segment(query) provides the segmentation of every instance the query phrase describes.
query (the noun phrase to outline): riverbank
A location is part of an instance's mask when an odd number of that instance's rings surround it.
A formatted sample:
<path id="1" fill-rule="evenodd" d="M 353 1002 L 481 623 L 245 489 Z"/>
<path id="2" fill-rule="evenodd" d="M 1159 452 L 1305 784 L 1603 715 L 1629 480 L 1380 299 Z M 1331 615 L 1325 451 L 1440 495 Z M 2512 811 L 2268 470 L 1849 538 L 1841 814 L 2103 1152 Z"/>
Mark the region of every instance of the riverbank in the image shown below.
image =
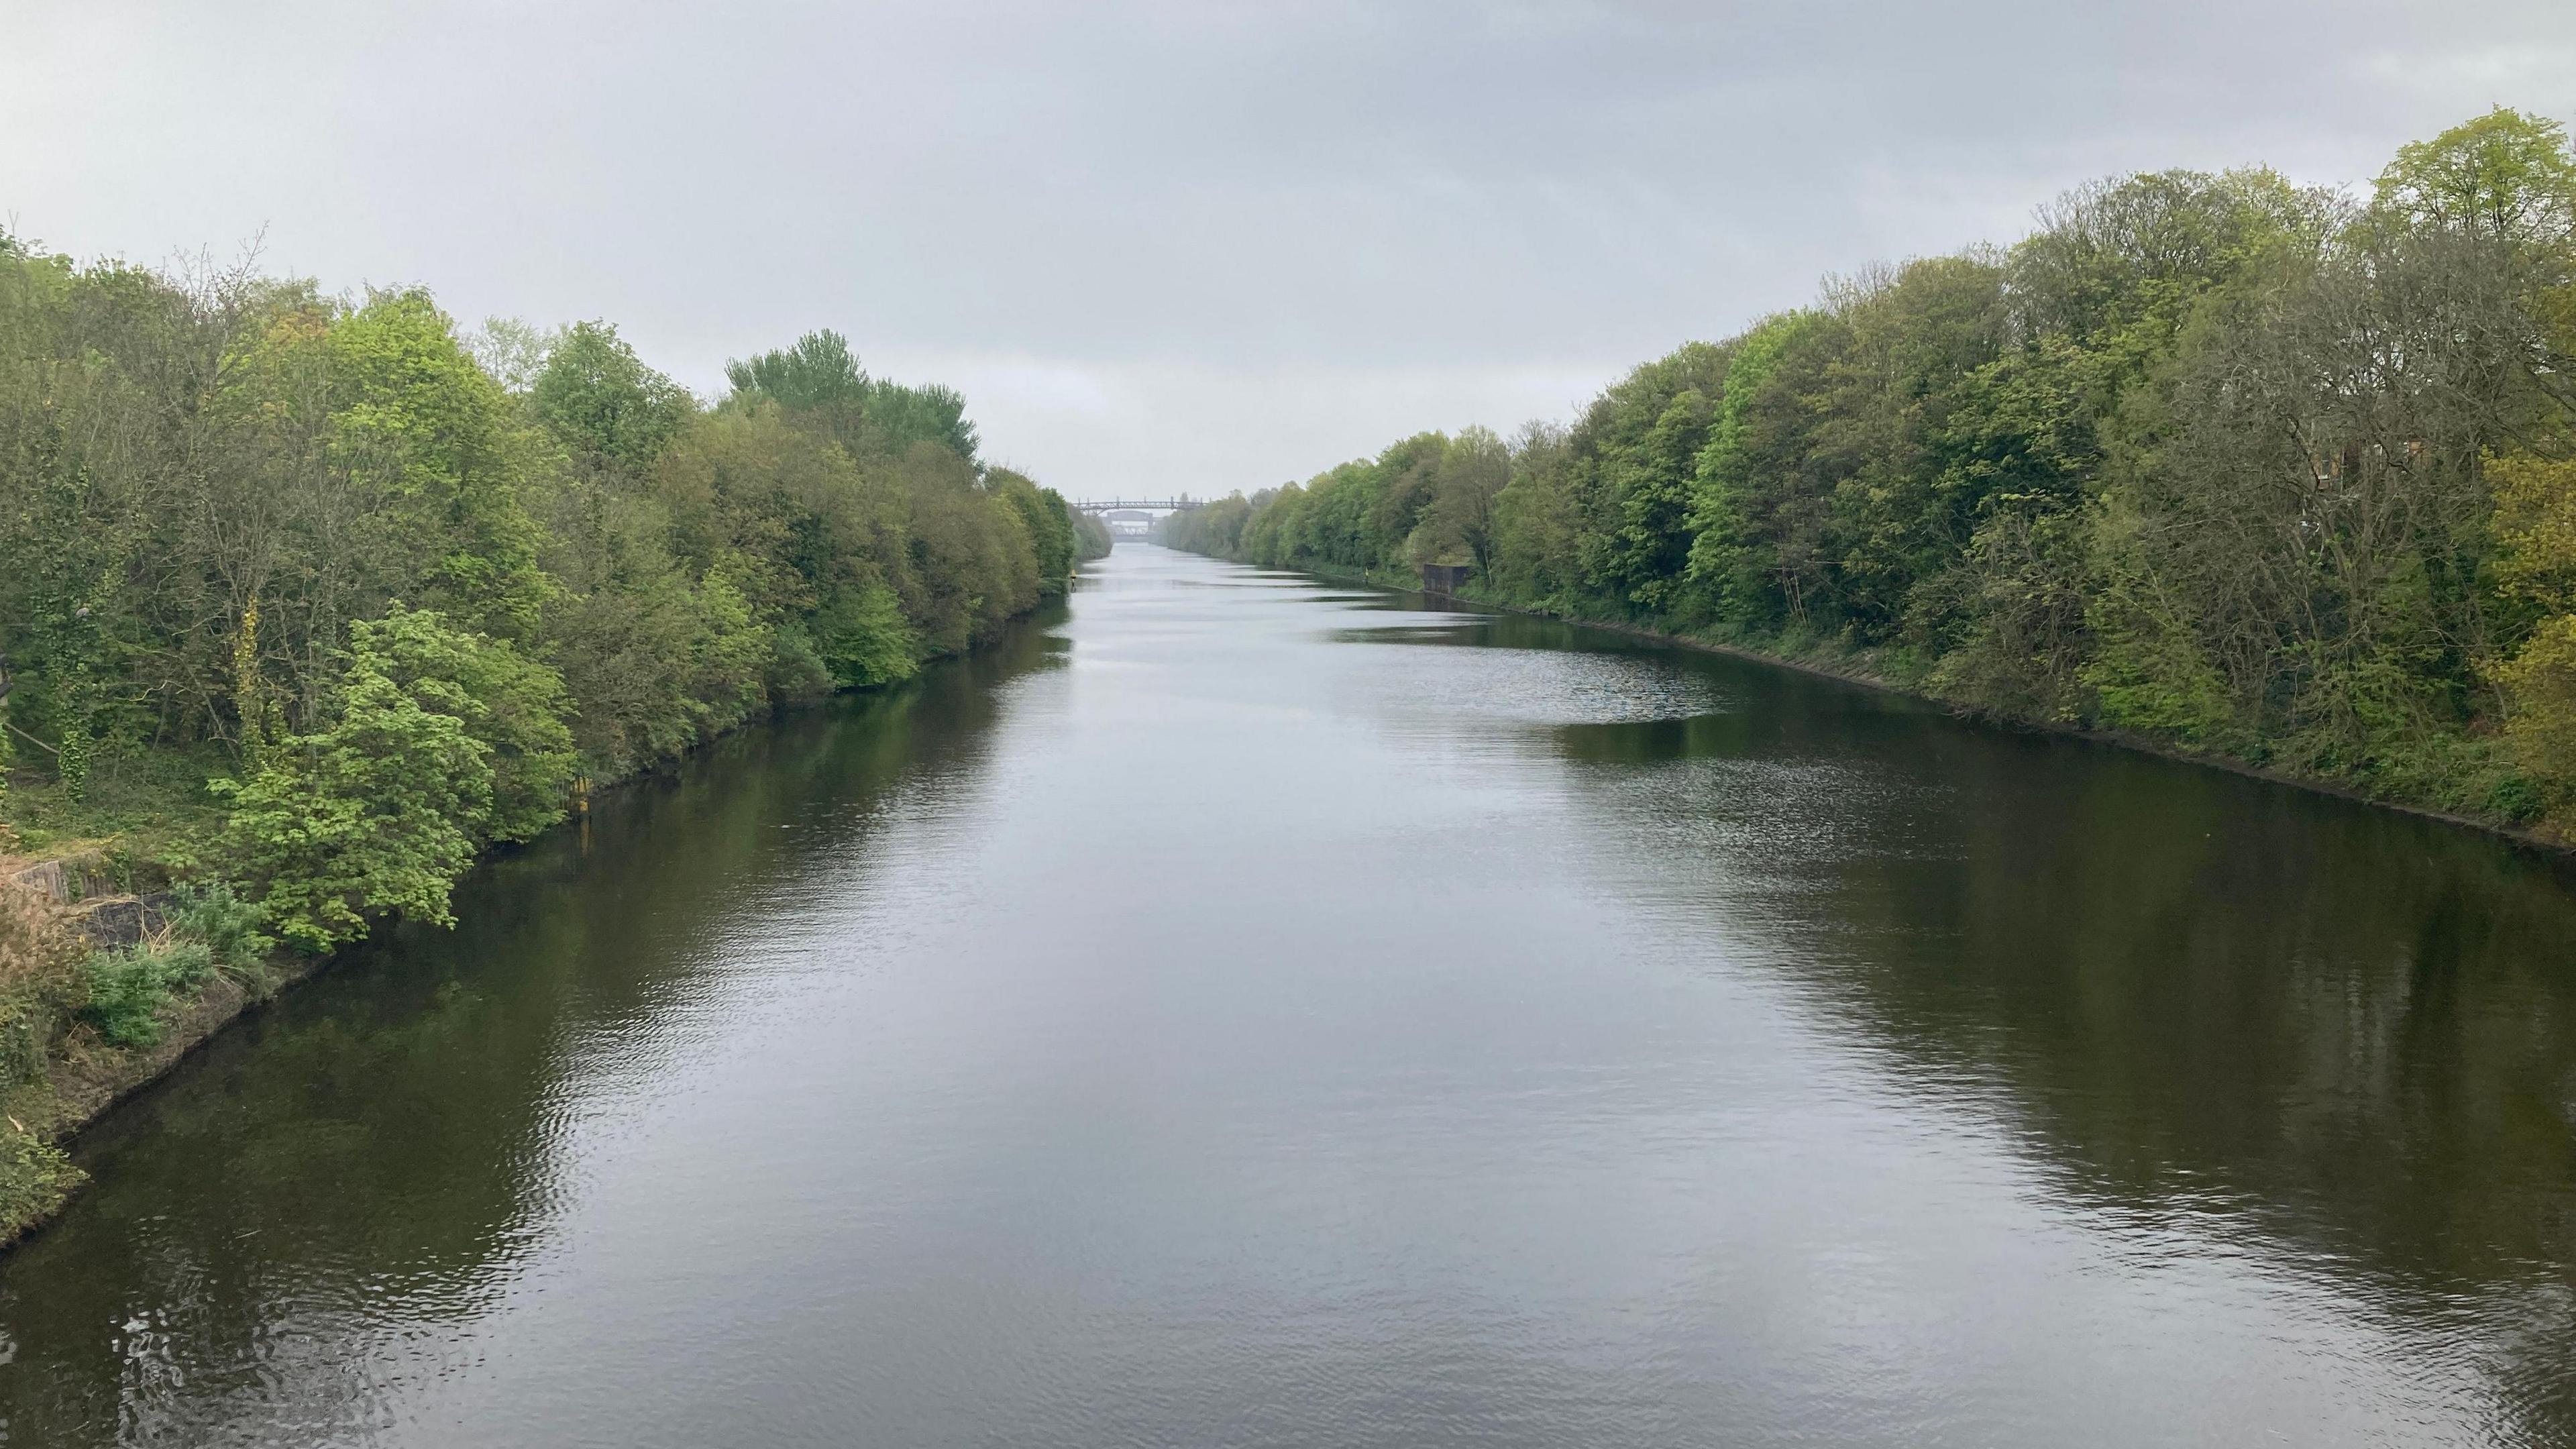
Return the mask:
<path id="1" fill-rule="evenodd" d="M 2576 839 L 2536 831 L 2499 818 L 2471 815 L 2371 793 L 2331 779 L 2273 769 L 2218 752 L 2192 749 L 2170 740 L 2137 732 L 2007 715 L 1962 703 L 1873 671 L 1852 659 L 1798 658 L 1641 626 L 1576 619 L 1451 595 L 1464 602 L 1551 619 L 1830 678 L 1937 706 L 1963 719 L 2002 728 L 2078 740 L 2208 768 L 2490 834 L 2526 848 L 2557 856 L 2576 855 Z"/>
<path id="2" fill-rule="evenodd" d="M 454 884 L 480 858 L 530 842 L 606 782 L 653 771 L 779 706 L 888 685 L 997 638 L 1109 545 L 1105 529 L 1029 476 L 985 460 L 960 393 L 868 373 L 845 338 L 824 328 L 725 367 L 726 391 L 700 398 L 645 362 L 608 322 L 462 329 L 421 287 L 331 298 L 309 283 L 242 272 L 221 288 L 108 260 L 87 264 L 0 238 L 0 447 L 0 689 L 0 856 L 96 858 L 59 895 L 184 893 L 186 929 L 68 947 L 57 923 L 31 919 L 0 971 L 0 1083 L 31 1098 L 0 1148 L 0 1225 L 39 1217 L 73 1178 L 52 1139 L 241 1012 L 271 944 L 321 959 L 394 919 L 451 927 Z M 95 1058 L 57 1085 L 55 1066 L 96 1046 Z"/>
<path id="3" fill-rule="evenodd" d="M 1904 697 L 1943 709 L 1960 718 L 2001 728 L 2083 741 L 2203 767 L 2430 820 L 2498 837 L 2516 846 L 2553 857 L 2576 856 L 2576 839 L 2495 817 L 2446 810 L 2361 789 L 2333 779 L 2279 770 L 2216 751 L 2193 749 L 2172 740 L 2137 732 L 2009 715 L 1956 701 L 1871 667 L 1866 655 L 1856 653 L 1789 655 L 1630 622 L 1583 617 L 1516 605 L 1473 593 L 1446 593 L 1429 589 L 1389 571 L 1358 573 L 1305 567 L 1290 571 L 1328 580 L 1451 601 L 1501 613 L 1536 618 L 1787 669 Z"/>
<path id="4" fill-rule="evenodd" d="M 241 969 L 213 969 L 148 1011 L 154 1034 L 147 1044 L 119 1046 L 81 1018 L 80 964 L 97 954 L 169 945 L 175 932 L 165 910 L 173 864 L 158 852 L 137 855 L 112 841 L 87 842 L 64 858 L 35 859 L 0 848 L 0 1037 L 18 1075 L 0 1090 L 0 1255 L 39 1233 L 88 1185 L 86 1175 L 68 1162 L 67 1148 L 110 1111 L 148 1089 L 289 989 L 340 965 L 372 938 L 360 938 L 319 953 L 276 947 Z M 818 701 L 788 701 L 701 740 L 682 757 L 596 785 L 558 829 L 587 829 L 590 802 L 656 779 L 756 724 L 772 725 Z M 1049 612 L 1045 604 L 1016 618 L 1005 633 L 935 664 L 962 663 L 1021 633 Z M 475 860 L 479 866 L 523 845 L 490 845 Z M 884 691 L 880 688 L 825 696 L 834 700 Z M 220 872 L 221 862 L 192 862 L 201 870 Z"/>
<path id="5" fill-rule="evenodd" d="M 1288 568 L 1474 571 L 1459 587 L 1504 604 L 1675 633 L 1867 674 L 1999 721 L 2118 739 L 2546 842 L 2576 837 L 2576 420 L 2557 378 L 2568 340 L 2555 290 L 2576 265 L 2565 235 L 2514 244 L 2463 236 L 2458 212 L 2426 203 L 2432 176 L 2477 174 L 2503 139 L 2556 174 L 2576 175 L 2563 126 L 2501 109 L 2400 149 L 2358 210 L 2259 170 L 2108 177 L 2043 209 L 2040 229 L 2007 245 L 1884 267 L 1719 340 L 1687 342 L 1610 383 L 1563 424 L 1417 433 L 1298 481 L 1216 499 L 1162 521 L 1159 541 L 1222 558 Z M 2149 236 L 2231 237 L 2182 250 Z"/>
<path id="6" fill-rule="evenodd" d="M 39 1232 L 88 1184 L 87 1175 L 69 1163 L 66 1150 L 78 1134 L 119 1104 L 145 1090 L 253 1010 L 333 963 L 338 955 L 311 956 L 281 951 L 271 953 L 253 972 L 210 972 L 188 996 L 171 1000 L 155 1012 L 158 1035 L 149 1045 L 118 1047 L 94 1031 L 76 1028 L 51 1050 L 43 1071 L 0 1094 L 7 1138 L 0 1142 L 0 1255 Z M 78 942 L 81 951 L 135 947 L 142 938 L 110 943 L 84 937 Z M 2 885 L 19 899 L 0 902 L 0 912 L 26 913 L 33 898 Z M 50 926 L 72 934 L 67 912 L 55 906 Z"/>

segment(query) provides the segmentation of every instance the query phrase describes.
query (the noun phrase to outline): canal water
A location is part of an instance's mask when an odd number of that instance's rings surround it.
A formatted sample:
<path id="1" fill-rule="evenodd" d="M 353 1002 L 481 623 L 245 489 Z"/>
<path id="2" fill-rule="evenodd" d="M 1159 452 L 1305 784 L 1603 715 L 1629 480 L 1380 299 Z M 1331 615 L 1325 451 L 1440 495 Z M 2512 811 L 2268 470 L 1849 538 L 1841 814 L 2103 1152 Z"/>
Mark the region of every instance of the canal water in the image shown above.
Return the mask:
<path id="1" fill-rule="evenodd" d="M 2564 866 L 2445 826 L 2161 760 L 1967 724 L 1905 700 L 1773 668 L 1125 546 L 1053 617 L 912 687 L 745 733 L 469 880 L 455 933 L 402 931 L 287 996 L 83 1140 L 95 1185 L 58 1225 L 0 1263 L 0 1430 L 10 1445 L 766 1446 L 2565 1445 L 2576 1438 L 2576 881 Z"/>

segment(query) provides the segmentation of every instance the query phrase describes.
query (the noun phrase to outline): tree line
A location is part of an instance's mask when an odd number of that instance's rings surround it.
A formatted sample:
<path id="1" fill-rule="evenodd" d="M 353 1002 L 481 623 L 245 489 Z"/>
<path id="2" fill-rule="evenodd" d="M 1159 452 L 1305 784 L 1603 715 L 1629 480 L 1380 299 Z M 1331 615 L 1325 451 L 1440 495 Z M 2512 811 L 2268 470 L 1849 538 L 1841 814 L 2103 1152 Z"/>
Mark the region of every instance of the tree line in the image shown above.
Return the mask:
<path id="1" fill-rule="evenodd" d="M 2137 173 L 2061 196 L 2022 240 L 1831 280 L 1815 303 L 1636 367 L 1565 425 L 1421 434 L 1305 481 L 1173 516 L 1160 536 L 1175 546 L 1268 565 L 1389 575 L 1427 563 L 1472 564 L 1470 595 L 1576 618 L 1613 620 L 1863 670 L 1995 716 L 2128 732 L 2421 804 L 2564 832 L 2576 829 L 2576 158 L 2559 123 L 2502 108 L 2400 151 L 2365 194 L 2293 184 L 2269 169 Z"/>
<path id="2" fill-rule="evenodd" d="M 340 298 L 257 271 L 84 265 L 0 232 L 0 815 L 34 844 L 90 838 L 239 892 L 273 932 L 312 950 L 354 938 L 387 913 L 444 921 L 450 884 L 480 849 L 541 832 L 594 785 L 656 766 L 776 703 L 905 680 L 928 660 L 974 647 L 1065 586 L 1078 561 L 1107 551 L 1106 533 L 1020 472 L 985 461 L 958 393 L 872 377 L 831 331 L 729 366 L 727 394 L 705 402 L 652 368 L 605 322 L 544 331 L 506 320 L 464 333 L 418 288 Z"/>

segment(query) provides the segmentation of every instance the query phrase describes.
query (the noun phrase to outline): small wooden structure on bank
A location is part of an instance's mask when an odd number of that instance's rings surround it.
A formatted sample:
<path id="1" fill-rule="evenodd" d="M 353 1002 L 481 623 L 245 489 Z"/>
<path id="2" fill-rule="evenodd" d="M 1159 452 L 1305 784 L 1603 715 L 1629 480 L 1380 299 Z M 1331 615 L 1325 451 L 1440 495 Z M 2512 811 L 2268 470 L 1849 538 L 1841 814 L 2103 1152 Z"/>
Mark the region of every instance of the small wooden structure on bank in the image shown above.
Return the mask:
<path id="1" fill-rule="evenodd" d="M 1425 592 L 1447 595 L 1455 595 L 1472 574 L 1472 566 L 1464 564 L 1421 564 L 1419 568 Z"/>

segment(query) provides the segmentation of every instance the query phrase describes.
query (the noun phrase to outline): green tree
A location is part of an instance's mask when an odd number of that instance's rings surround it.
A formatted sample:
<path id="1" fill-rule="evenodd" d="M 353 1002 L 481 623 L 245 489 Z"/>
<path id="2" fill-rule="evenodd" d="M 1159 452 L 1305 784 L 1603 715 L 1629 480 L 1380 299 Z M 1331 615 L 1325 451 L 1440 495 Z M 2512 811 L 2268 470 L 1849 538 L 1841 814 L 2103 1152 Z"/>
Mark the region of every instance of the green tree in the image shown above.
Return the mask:
<path id="1" fill-rule="evenodd" d="M 1764 320 L 1731 349 L 1713 408 L 1695 392 L 1687 422 L 1702 440 L 1691 452 L 1687 478 L 1688 576 L 1713 586 L 1721 609 L 1737 623 L 1767 622 L 1765 596 L 1784 563 L 1775 531 L 1774 499 L 1763 495 L 1783 463 L 1794 468 L 1796 393 L 1771 387 L 1797 341 L 1823 323 L 1819 314 L 1792 312 Z M 1756 408 L 1769 391 L 1773 406 Z"/>
<path id="2" fill-rule="evenodd" d="M 845 408 L 855 411 L 864 406 L 870 381 L 842 334 L 826 329 L 803 335 L 793 346 L 726 363 L 726 375 L 738 398 L 764 398 L 791 412 L 806 412 Z"/>
<path id="3" fill-rule="evenodd" d="M 985 481 L 988 491 L 1004 500 L 1018 513 L 1031 536 L 1041 595 L 1052 597 L 1061 595 L 1077 561 L 1078 539 L 1067 502 L 1053 490 L 1041 489 L 1032 479 L 1010 469 L 988 468 Z"/>
<path id="4" fill-rule="evenodd" d="M 569 328 L 553 343 L 528 392 L 532 409 L 553 435 L 581 455 L 608 461 L 630 472 L 644 470 L 693 414 L 695 404 L 684 389 L 644 364 L 608 323 L 583 321 Z"/>
<path id="5" fill-rule="evenodd" d="M 1496 501 L 1513 476 L 1513 448 L 1488 428 L 1472 427 L 1463 430 L 1442 452 L 1432 482 L 1431 497 L 1409 539 L 1406 552 L 1415 563 L 1467 562 L 1482 575 L 1491 573 L 1496 545 Z"/>
<path id="6" fill-rule="evenodd" d="M 2543 804 L 2563 826 L 2576 826 L 2576 462 L 2521 455 L 2492 460 L 2488 471 L 2498 502 L 2501 583 L 2508 593 L 2536 609 L 2538 616 L 2518 650 L 2494 671 L 2515 704 L 2506 729 L 2524 767 L 2545 793 Z"/>
<path id="7" fill-rule="evenodd" d="M 1567 439 L 1564 480 L 1578 519 L 1576 543 L 1584 585 L 1622 613 L 1659 615 L 1684 607 L 1683 585 L 1695 531 L 1692 519 L 1694 465 L 1723 402 L 1732 349 L 1691 342 L 1667 356 L 1637 368 L 1592 403 Z"/>
<path id="8" fill-rule="evenodd" d="M 436 611 L 405 609 L 397 603 L 382 619 L 358 623 L 352 630 L 352 670 L 382 674 L 426 709 L 456 717 L 485 752 L 493 774 L 490 808 L 482 824 L 482 833 L 492 840 L 525 841 L 560 819 L 579 765 L 571 733 L 564 720 L 572 707 L 560 674 L 550 666 L 524 657 L 510 643 L 452 628 Z"/>
<path id="9" fill-rule="evenodd" d="M 807 334 L 791 347 L 728 363 L 726 369 L 737 403 L 772 402 L 790 414 L 810 417 L 856 455 L 900 455 L 918 442 L 941 445 L 973 464 L 979 441 L 976 427 L 965 418 L 963 395 L 941 385 L 913 387 L 871 377 L 858 362 L 845 337 L 827 329 Z"/>
<path id="10" fill-rule="evenodd" d="M 1444 433 L 1424 432 L 1392 444 L 1373 461 L 1377 476 L 1359 552 L 1367 556 L 1359 568 L 1402 567 L 1411 562 L 1406 555 L 1407 544 L 1438 495 L 1439 477 L 1452 443 Z"/>
<path id="11" fill-rule="evenodd" d="M 548 332 L 518 318 L 490 317 L 465 340 L 469 351 L 484 371 L 512 395 L 529 393 L 564 334 L 563 328 Z"/>
<path id="12" fill-rule="evenodd" d="M 2566 128 L 2558 122 L 2500 106 L 2485 115 L 2449 129 L 2430 140 L 2406 144 L 2374 184 L 2374 206 L 2410 225 L 2455 229 L 2533 249 L 2556 251 L 2576 239 L 2576 154 L 2571 154 Z"/>
<path id="13" fill-rule="evenodd" d="M 1813 426 L 1819 449 L 1832 463 L 1829 540 L 1833 608 L 1855 640 L 1874 645 L 1903 638 L 1916 588 L 1955 561 L 1976 527 L 1974 503 L 1943 490 L 1945 437 L 1962 407 L 1967 381 L 2002 353 L 2006 302 L 2001 263 L 1992 253 L 1922 260 L 1839 288 L 1831 302 L 1846 331 L 1841 346 L 1824 361 Z"/>
<path id="14" fill-rule="evenodd" d="M 360 506 L 339 522 L 349 554 L 342 560 L 317 560 L 324 569 L 357 565 L 358 618 L 403 595 L 446 609 L 471 628 L 505 638 L 529 638 L 541 614 L 549 582 L 536 564 L 541 536 L 525 508 L 523 485 L 535 463 L 506 396 L 457 341 L 449 321 L 424 291 L 383 293 L 330 325 L 327 341 L 332 373 L 330 452 L 350 501 Z M 340 641 L 322 630 L 311 647 L 336 647 Z"/>
<path id="15" fill-rule="evenodd" d="M 246 781 L 217 780 L 211 786 L 232 808 L 220 842 L 225 863 L 249 882 L 280 936 L 305 950 L 320 951 L 367 934 L 371 917 L 394 914 L 448 926 L 452 885 L 470 862 L 492 806 L 493 780 L 490 751 L 456 715 L 431 710 L 379 669 L 359 660 L 337 688 L 331 724 L 319 732 L 278 742 L 267 766 Z"/>
<path id="16" fill-rule="evenodd" d="M 871 382 L 862 414 L 876 448 L 896 454 L 918 443 L 932 443 L 946 448 L 971 464 L 978 460 L 979 436 L 977 426 L 965 417 L 965 399 L 959 392 L 940 384 L 910 386 L 880 379 Z"/>

